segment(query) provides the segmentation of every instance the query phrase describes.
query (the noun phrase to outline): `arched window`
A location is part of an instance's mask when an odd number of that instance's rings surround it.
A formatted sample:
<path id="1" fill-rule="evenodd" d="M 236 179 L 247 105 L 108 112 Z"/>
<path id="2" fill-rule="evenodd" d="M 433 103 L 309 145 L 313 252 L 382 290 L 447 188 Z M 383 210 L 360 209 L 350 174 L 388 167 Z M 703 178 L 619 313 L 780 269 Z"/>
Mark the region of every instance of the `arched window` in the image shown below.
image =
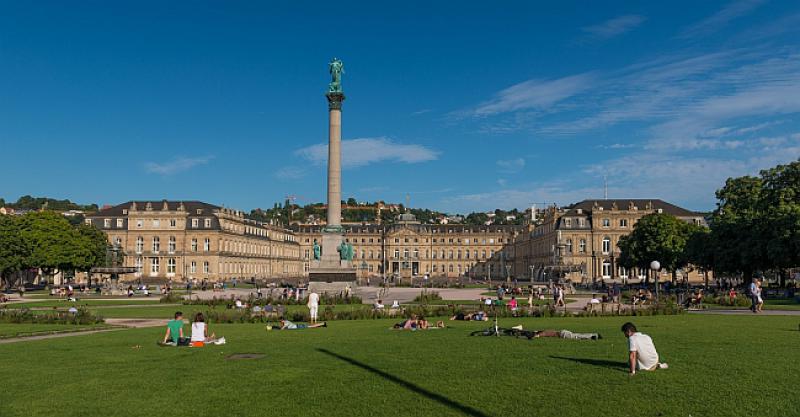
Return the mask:
<path id="1" fill-rule="evenodd" d="M 605 254 L 609 254 L 611 251 L 611 239 L 607 236 L 603 238 L 602 243 L 602 253 Z"/>
<path id="2" fill-rule="evenodd" d="M 174 236 L 170 236 L 169 238 L 168 245 L 168 252 L 170 253 L 174 253 L 176 249 L 176 239 Z"/>
<path id="3" fill-rule="evenodd" d="M 571 254 L 573 251 L 573 244 L 571 239 L 568 239 L 566 242 L 566 252 Z"/>
<path id="4" fill-rule="evenodd" d="M 136 253 L 141 254 L 143 251 L 143 237 L 139 236 L 136 240 Z"/>
<path id="5" fill-rule="evenodd" d="M 454 272 L 454 267 L 451 263 L 449 266 L 449 271 L 450 273 Z"/>
<path id="6" fill-rule="evenodd" d="M 204 251 L 208 252 L 209 250 L 210 252 L 211 242 L 209 238 L 205 238 L 204 241 Z"/>
<path id="7" fill-rule="evenodd" d="M 198 249 L 198 242 L 196 238 L 193 238 L 191 241 L 191 251 L 196 252 Z M 227 247 L 227 243 L 226 241 L 226 245 Z"/>

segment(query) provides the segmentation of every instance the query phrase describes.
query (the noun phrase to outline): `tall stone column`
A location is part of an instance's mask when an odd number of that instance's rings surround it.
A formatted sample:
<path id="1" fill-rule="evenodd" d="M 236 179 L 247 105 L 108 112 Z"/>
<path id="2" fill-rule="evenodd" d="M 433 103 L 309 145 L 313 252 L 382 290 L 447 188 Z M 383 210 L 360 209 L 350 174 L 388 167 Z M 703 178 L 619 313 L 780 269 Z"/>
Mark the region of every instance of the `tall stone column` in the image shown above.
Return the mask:
<path id="1" fill-rule="evenodd" d="M 329 109 L 329 127 L 327 193 L 327 224 L 322 231 L 320 244 L 321 252 L 320 258 L 311 263 L 309 271 L 309 288 L 313 287 L 319 291 L 329 291 L 339 292 L 349 286 L 355 284 L 356 274 L 351 262 L 352 246 L 345 243 L 344 229 L 341 224 L 341 109 L 345 96 L 342 91 L 341 76 L 344 71 L 342 61 L 335 58 L 329 65 L 332 81 L 329 85 L 326 95 Z"/>
<path id="2" fill-rule="evenodd" d="M 329 141 L 327 197 L 328 206 L 327 211 L 327 225 L 326 229 L 332 231 L 341 231 L 341 113 L 342 103 L 345 98 L 344 94 L 340 92 L 330 92 L 326 94 L 329 106 Z"/>

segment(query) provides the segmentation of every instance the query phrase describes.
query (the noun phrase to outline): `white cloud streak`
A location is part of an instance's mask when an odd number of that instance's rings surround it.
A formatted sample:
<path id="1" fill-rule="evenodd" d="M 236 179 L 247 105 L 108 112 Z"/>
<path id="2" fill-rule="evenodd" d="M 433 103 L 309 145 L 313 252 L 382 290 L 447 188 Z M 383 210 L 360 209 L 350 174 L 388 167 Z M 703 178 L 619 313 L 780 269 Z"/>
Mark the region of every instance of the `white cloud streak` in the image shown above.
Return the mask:
<path id="1" fill-rule="evenodd" d="M 639 15 L 625 15 L 608 20 L 596 25 L 593 25 L 582 28 L 583 31 L 598 39 L 608 39 L 623 34 L 632 30 L 641 25 L 646 19 L 646 17 Z"/>
<path id="2" fill-rule="evenodd" d="M 694 38 L 710 34 L 717 31 L 728 24 L 731 21 L 737 18 L 748 14 L 767 1 L 765 0 L 735 0 L 728 4 L 716 13 L 709 17 L 685 29 L 680 36 L 682 38 Z"/>
<path id="3" fill-rule="evenodd" d="M 479 105 L 468 113 L 477 117 L 487 116 L 514 111 L 528 109 L 541 109 L 546 108 L 586 90 L 591 86 L 593 76 L 587 73 L 550 80 L 533 79 L 509 87 L 497 93 L 493 99 Z"/>
<path id="4" fill-rule="evenodd" d="M 422 145 L 397 143 L 387 137 L 377 137 L 375 138 L 361 138 L 342 141 L 342 164 L 344 168 L 354 168 L 380 162 L 419 163 L 438 159 L 438 152 Z M 328 144 L 317 144 L 295 151 L 295 154 L 313 163 L 321 165 L 327 164 L 328 156 Z"/>
<path id="5" fill-rule="evenodd" d="M 214 158 L 214 156 L 205 156 L 201 157 L 177 157 L 170 161 L 158 163 L 159 162 L 145 162 L 145 168 L 146 172 L 154 174 L 164 175 L 166 176 L 189 170 L 197 166 L 206 164 Z"/>

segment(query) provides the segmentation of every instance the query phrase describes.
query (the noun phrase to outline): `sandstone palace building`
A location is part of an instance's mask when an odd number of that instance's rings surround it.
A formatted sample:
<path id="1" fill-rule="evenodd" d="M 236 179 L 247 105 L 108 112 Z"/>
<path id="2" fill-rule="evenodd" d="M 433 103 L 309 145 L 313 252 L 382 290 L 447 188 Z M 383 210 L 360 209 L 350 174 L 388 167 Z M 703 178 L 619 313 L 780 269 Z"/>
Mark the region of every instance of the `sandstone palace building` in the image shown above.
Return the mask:
<path id="1" fill-rule="evenodd" d="M 557 275 L 575 282 L 595 282 L 600 280 L 618 282 L 638 282 L 645 279 L 649 271 L 636 268 L 628 269 L 618 264 L 620 253 L 618 246 L 619 239 L 631 232 L 640 218 L 651 213 L 664 213 L 698 225 L 707 225 L 702 215 L 657 199 L 604 199 L 600 200 L 586 200 L 564 208 L 550 207 L 529 231 L 518 236 L 514 244 L 514 271 L 517 276 L 533 277 L 538 280 L 547 280 Z M 702 272 L 690 268 L 682 272 L 691 281 L 702 281 Z"/>
<path id="2" fill-rule="evenodd" d="M 383 277 L 392 278 L 424 277 L 456 279 L 529 280 L 544 281 L 560 278 L 578 282 L 639 282 L 649 273 L 645 270 L 627 269 L 618 264 L 620 237 L 630 234 L 639 218 L 652 213 L 666 213 L 688 222 L 706 225 L 702 215 L 656 199 L 617 199 L 613 200 L 585 200 L 567 207 L 552 207 L 539 211 L 523 225 L 421 224 L 409 213 L 398 215 L 392 224 L 343 224 L 345 241 L 353 246 L 353 263 L 359 279 Z M 124 254 L 124 266 L 135 268 L 135 276 L 126 278 L 181 281 L 188 279 L 208 280 L 306 278 L 313 256 L 313 241 L 321 241 L 323 225 L 293 225 L 289 229 L 248 219 L 242 212 L 197 201 L 162 201 L 133 201 L 107 208 L 86 217 L 86 221 L 105 231 L 110 242 Z M 694 282 L 702 279 L 701 272 L 690 268 L 680 272 Z"/>
<path id="3" fill-rule="evenodd" d="M 398 216 L 396 222 L 390 225 L 344 225 L 346 241 L 352 245 L 354 250 L 353 264 L 357 269 L 359 278 L 378 275 L 403 278 L 423 276 L 455 278 L 459 277 L 505 279 L 512 274 L 513 246 L 514 238 L 523 230 L 523 226 L 504 226 L 498 225 L 472 226 L 460 224 L 420 224 L 413 215 L 407 213 Z M 322 226 L 299 225 L 294 227 L 301 246 L 304 267 L 307 271 L 313 253 L 313 242 L 321 240 Z"/>
<path id="4" fill-rule="evenodd" d="M 179 281 L 190 279 L 217 281 L 235 278 L 266 278 L 295 277 L 301 275 L 300 249 L 293 233 L 282 228 L 247 219 L 242 212 L 197 201 L 133 201 L 104 209 L 86 217 L 86 222 L 94 225 L 106 233 L 111 244 L 120 248 L 124 256 L 124 266 L 135 267 L 135 279 L 173 279 Z"/>

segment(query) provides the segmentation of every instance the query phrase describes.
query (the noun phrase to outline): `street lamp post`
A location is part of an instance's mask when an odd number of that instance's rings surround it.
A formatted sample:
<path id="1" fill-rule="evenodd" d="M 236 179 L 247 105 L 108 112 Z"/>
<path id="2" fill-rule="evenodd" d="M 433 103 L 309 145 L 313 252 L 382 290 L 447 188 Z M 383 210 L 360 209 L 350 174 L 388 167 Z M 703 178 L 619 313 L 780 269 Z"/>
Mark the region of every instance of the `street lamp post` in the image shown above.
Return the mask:
<path id="1" fill-rule="evenodd" d="M 658 301 L 659 297 L 659 293 L 658 276 L 661 265 L 660 264 L 657 260 L 655 260 L 650 263 L 650 268 L 653 272 L 654 275 L 655 291 L 656 300 Z"/>
<path id="2" fill-rule="evenodd" d="M 511 269 L 511 265 L 506 264 L 505 267 L 507 274 L 506 280 L 509 285 L 511 281 L 511 277 L 510 273 Z"/>
<path id="3" fill-rule="evenodd" d="M 534 272 L 535 266 L 533 265 L 529 265 L 530 271 L 531 271 L 530 276 L 530 280 L 532 285 L 534 282 Z"/>

